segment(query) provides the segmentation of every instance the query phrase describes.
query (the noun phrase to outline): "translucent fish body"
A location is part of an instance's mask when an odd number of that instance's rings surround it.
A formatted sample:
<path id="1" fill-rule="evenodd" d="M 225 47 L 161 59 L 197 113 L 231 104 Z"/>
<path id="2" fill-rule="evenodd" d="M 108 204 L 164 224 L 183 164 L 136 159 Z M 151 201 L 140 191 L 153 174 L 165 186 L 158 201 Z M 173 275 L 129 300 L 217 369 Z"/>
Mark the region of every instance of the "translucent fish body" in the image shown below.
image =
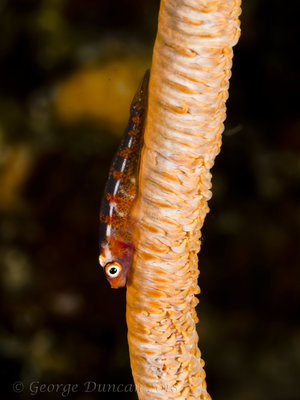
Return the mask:
<path id="1" fill-rule="evenodd" d="M 99 260 L 100 264 L 105 270 L 107 278 L 114 289 L 126 285 L 127 275 L 130 267 L 132 263 L 134 251 L 133 232 L 133 227 L 134 223 L 131 212 L 137 195 L 138 187 L 138 176 L 141 150 L 143 143 L 143 132 L 147 103 L 147 92 L 149 77 L 149 71 L 147 71 L 140 86 L 131 103 L 129 121 L 118 150 L 115 156 L 111 166 L 100 211 L 100 251 Z"/>

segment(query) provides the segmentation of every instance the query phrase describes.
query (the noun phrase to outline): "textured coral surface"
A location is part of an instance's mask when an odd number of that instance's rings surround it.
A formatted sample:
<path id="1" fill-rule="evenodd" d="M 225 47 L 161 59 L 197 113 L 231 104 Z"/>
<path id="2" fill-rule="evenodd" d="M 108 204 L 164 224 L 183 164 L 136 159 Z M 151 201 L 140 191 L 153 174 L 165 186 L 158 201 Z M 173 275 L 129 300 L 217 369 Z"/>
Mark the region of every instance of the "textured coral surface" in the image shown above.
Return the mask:
<path id="1" fill-rule="evenodd" d="M 227 98 L 232 58 L 232 46 L 237 42 L 240 32 L 239 27 L 240 1 L 166 0 L 161 3 L 158 31 L 154 50 L 149 91 L 149 102 L 140 177 L 140 192 L 136 212 L 138 216 L 136 257 L 127 288 L 127 314 L 129 347 L 133 374 L 140 399 L 210 399 L 206 387 L 204 365 L 197 343 L 198 339 L 195 327 L 197 320 L 195 308 L 198 301 L 195 296 L 200 292 L 197 281 L 199 275 L 197 254 L 200 248 L 201 228 L 208 210 L 207 202 L 211 196 L 211 176 L 209 172 L 220 149 L 225 116 L 225 102 Z"/>

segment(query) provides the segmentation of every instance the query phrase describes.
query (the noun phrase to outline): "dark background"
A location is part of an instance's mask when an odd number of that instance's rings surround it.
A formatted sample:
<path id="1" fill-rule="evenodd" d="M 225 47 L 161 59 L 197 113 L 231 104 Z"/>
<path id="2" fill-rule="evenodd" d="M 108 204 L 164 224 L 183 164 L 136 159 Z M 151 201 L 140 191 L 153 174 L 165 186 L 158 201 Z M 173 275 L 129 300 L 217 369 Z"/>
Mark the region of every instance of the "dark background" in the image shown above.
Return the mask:
<path id="1" fill-rule="evenodd" d="M 130 101 L 143 72 L 150 64 L 157 23 L 159 1 L 43 0 L 1 0 L 0 5 L 1 30 L 0 49 L 0 193 L 1 323 L 0 333 L 1 373 L 0 397 L 4 399 L 30 399 L 29 382 L 82 384 L 87 381 L 121 384 L 132 383 L 127 346 L 125 316 L 125 290 L 111 291 L 98 264 L 98 210 L 104 184 L 110 162 L 126 123 Z M 235 48 L 227 118 L 222 150 L 213 169 L 213 197 L 203 231 L 204 241 L 199 258 L 200 269 L 199 342 L 206 365 L 208 389 L 214 399 L 247 400 L 295 400 L 300 398 L 299 380 L 300 374 L 299 283 L 300 276 L 296 257 L 299 247 L 296 234 L 300 219 L 297 181 L 299 177 L 299 65 L 296 61 L 298 12 L 291 3 L 267 0 L 247 0 L 243 5 L 241 40 Z M 67 398 L 75 399 L 110 398 L 113 394 L 95 392 L 88 394 L 81 389 Z M 12 384 L 16 381 L 24 381 L 25 388 L 22 394 L 14 394 Z M 58 394 L 39 393 L 36 398 L 63 398 L 61 390 Z M 136 399 L 136 394 L 122 392 L 118 398 Z"/>

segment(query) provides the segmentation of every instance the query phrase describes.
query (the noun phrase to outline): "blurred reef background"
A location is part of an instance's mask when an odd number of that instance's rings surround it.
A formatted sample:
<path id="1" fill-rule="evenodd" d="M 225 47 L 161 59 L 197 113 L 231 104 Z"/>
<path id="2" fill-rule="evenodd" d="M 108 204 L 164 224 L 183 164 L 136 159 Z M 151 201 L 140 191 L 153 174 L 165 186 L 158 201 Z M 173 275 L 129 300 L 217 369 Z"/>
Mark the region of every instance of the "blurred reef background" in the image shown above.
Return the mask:
<path id="1" fill-rule="evenodd" d="M 132 384 L 126 337 L 125 308 L 125 290 L 111 290 L 98 265 L 98 210 L 110 162 L 127 122 L 131 99 L 145 70 L 149 67 L 156 32 L 159 1 L 45 0 L 0 0 L 0 200 L 0 253 L 1 307 L 0 348 L 1 399 L 30 399 L 29 382 L 82 384 L 86 382 Z M 243 5 L 241 40 L 234 50 L 234 60 L 222 150 L 213 169 L 213 196 L 203 232 L 204 239 L 199 259 L 200 270 L 199 343 L 206 366 L 208 388 L 213 398 L 220 400 L 298 400 L 300 396 L 299 256 L 299 232 L 300 214 L 299 191 L 300 161 L 299 72 L 295 57 L 298 41 L 296 33 L 298 22 L 292 4 L 268 0 L 244 0 Z M 124 399 L 137 399 L 136 393 L 86 393 L 81 389 L 67 397 L 80 400 L 106 398 L 117 395 Z M 62 398 L 61 393 L 39 393 L 38 398 L 49 399 Z M 12 384 L 17 381 L 24 382 L 24 391 L 15 394 Z"/>

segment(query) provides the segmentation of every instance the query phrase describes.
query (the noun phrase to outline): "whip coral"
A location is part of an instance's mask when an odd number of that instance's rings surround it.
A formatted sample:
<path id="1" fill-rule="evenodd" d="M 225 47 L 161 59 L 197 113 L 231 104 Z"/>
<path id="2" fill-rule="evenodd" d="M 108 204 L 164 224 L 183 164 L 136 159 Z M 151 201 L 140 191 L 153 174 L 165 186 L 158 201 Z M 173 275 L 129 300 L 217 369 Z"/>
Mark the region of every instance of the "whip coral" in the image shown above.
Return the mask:
<path id="1" fill-rule="evenodd" d="M 211 196 L 211 168 L 220 149 L 223 124 L 226 115 L 225 102 L 228 96 L 229 79 L 232 60 L 232 46 L 236 44 L 240 33 L 239 24 L 240 0 L 163 0 L 160 7 L 158 31 L 154 49 L 149 87 L 148 108 L 139 180 L 139 194 L 135 211 L 138 218 L 136 228 L 136 249 L 134 263 L 131 269 L 127 286 L 127 311 L 128 339 L 132 372 L 140 399 L 210 399 L 206 387 L 204 365 L 197 343 L 198 339 L 195 326 L 197 321 L 195 307 L 198 301 L 195 296 L 200 292 L 197 281 L 199 275 L 197 254 L 200 249 L 200 230 L 209 209 L 207 203 Z"/>

